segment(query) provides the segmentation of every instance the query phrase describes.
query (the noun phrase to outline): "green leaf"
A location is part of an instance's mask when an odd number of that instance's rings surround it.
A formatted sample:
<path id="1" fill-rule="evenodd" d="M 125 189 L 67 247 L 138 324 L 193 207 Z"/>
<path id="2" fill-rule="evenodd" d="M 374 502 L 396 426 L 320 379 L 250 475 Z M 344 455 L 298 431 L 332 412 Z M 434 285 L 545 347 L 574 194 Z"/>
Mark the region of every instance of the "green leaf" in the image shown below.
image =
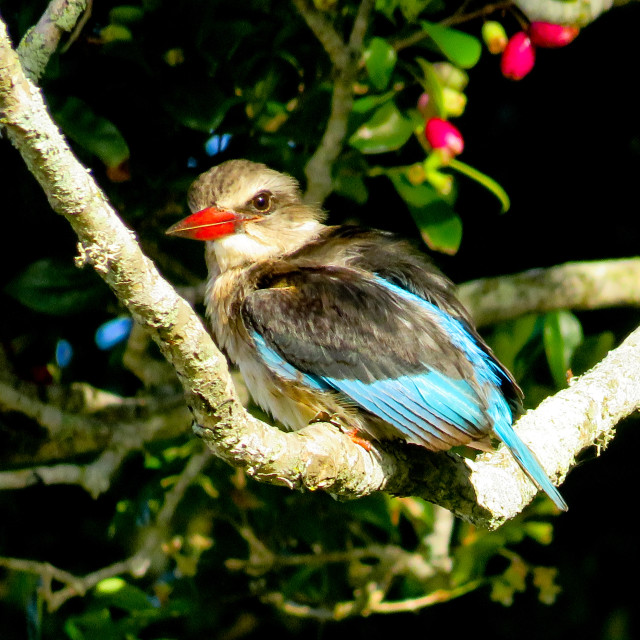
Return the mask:
<path id="1" fill-rule="evenodd" d="M 377 109 L 369 121 L 359 127 L 349 139 L 349 144 L 364 154 L 382 153 L 395 150 L 403 146 L 412 135 L 414 128 L 412 121 L 402 115 L 393 102 L 388 102 Z"/>
<path id="2" fill-rule="evenodd" d="M 393 20 L 393 15 L 396 9 L 400 9 L 405 19 L 409 22 L 413 22 L 421 12 L 425 10 L 434 0 L 376 0 L 375 7 L 377 11 L 383 13 L 389 20 Z"/>
<path id="3" fill-rule="evenodd" d="M 537 315 L 533 314 L 528 314 L 518 318 L 499 323 L 494 329 L 493 333 L 489 336 L 489 343 L 497 357 L 509 371 L 517 375 L 516 366 L 517 357 L 523 348 L 533 337 L 536 330 Z"/>
<path id="4" fill-rule="evenodd" d="M 96 597 L 100 598 L 102 604 L 110 607 L 114 606 L 127 611 L 132 611 L 145 610 L 153 608 L 151 601 L 145 592 L 137 587 L 130 584 L 120 577 L 111 577 L 100 582 L 96 585 L 95 592 Z"/>
<path id="5" fill-rule="evenodd" d="M 581 375 L 602 360 L 615 345 L 615 335 L 609 331 L 604 332 L 593 336 L 586 337 L 582 343 L 576 349 L 572 358 L 572 370 L 575 375 Z"/>
<path id="6" fill-rule="evenodd" d="M 405 172 L 395 170 L 387 173 L 400 197 L 411 207 L 424 207 L 436 200 L 441 198 L 432 186 L 425 182 L 418 184 L 414 184 L 410 182 Z"/>
<path id="7" fill-rule="evenodd" d="M 106 288 L 91 270 L 80 270 L 70 263 L 64 263 L 50 259 L 42 259 L 32 264 L 6 285 L 5 292 L 26 306 L 33 310 L 54 315 L 68 315 L 95 307 L 101 303 L 107 292 Z"/>
<path id="8" fill-rule="evenodd" d="M 508 195 L 501 185 L 492 178 L 455 158 L 452 158 L 448 164 L 449 167 L 474 180 L 483 186 L 497 197 L 501 204 L 501 212 L 504 213 L 510 209 L 510 200 Z"/>
<path id="9" fill-rule="evenodd" d="M 427 207 L 421 208 L 410 207 L 411 213 L 420 231 L 422 238 L 430 249 L 451 255 L 455 254 L 459 249 L 462 238 L 462 221 L 448 203 L 441 199 L 437 199 Z"/>
<path id="10" fill-rule="evenodd" d="M 128 27 L 120 24 L 112 23 L 101 29 L 99 33 L 102 43 L 105 44 L 116 42 L 128 42 L 133 40 L 133 35 Z"/>
<path id="11" fill-rule="evenodd" d="M 530 521 L 523 524 L 523 528 L 527 535 L 535 540 L 539 543 L 545 545 L 549 545 L 553 540 L 553 526 L 550 522 L 534 521 Z"/>
<path id="12" fill-rule="evenodd" d="M 394 90 L 386 92 L 387 93 L 376 95 L 370 95 L 354 100 L 352 108 L 352 113 L 363 114 L 387 102 L 393 98 L 395 94 Z"/>
<path id="13" fill-rule="evenodd" d="M 131 5 L 121 5 L 112 8 L 109 12 L 109 19 L 110 23 L 128 24 L 139 22 L 144 16 L 144 10 L 143 8 Z"/>
<path id="14" fill-rule="evenodd" d="M 384 38 L 374 37 L 370 42 L 368 47 L 364 52 L 364 59 L 368 74 L 372 84 L 378 90 L 384 90 L 389 83 L 397 60 L 397 54 L 395 50 Z"/>
<path id="15" fill-rule="evenodd" d="M 417 78 L 424 90 L 429 96 L 430 101 L 432 101 L 436 112 L 439 116 L 444 116 L 444 103 L 441 80 L 430 62 L 418 56 L 416 60 L 422 71 L 422 76 Z"/>
<path id="16" fill-rule="evenodd" d="M 407 204 L 413 218 L 417 225 L 423 239 L 430 249 L 448 254 L 455 254 L 459 248 L 462 237 L 462 222 L 449 203 L 428 183 L 412 184 L 408 179 L 405 173 L 395 171 L 388 174 L 399 194 Z"/>
<path id="17" fill-rule="evenodd" d="M 115 631 L 111 615 L 108 609 L 104 608 L 99 610 L 90 610 L 81 615 L 68 618 L 64 626 L 65 631 L 68 637 L 72 640 L 86 640 L 89 638 L 99 637 L 105 640 L 116 639 Z"/>
<path id="18" fill-rule="evenodd" d="M 559 389 L 567 386 L 567 373 L 571 365 L 571 359 L 575 350 L 583 340 L 583 331 L 579 320 L 570 312 L 561 310 L 547 313 L 544 320 L 543 338 L 546 356 L 555 384 Z"/>
<path id="19" fill-rule="evenodd" d="M 396 529 L 391 519 L 386 499 L 383 495 L 373 495 L 363 499 L 349 502 L 346 506 L 349 515 L 359 522 L 366 522 L 388 533 L 395 533 Z"/>
<path id="20" fill-rule="evenodd" d="M 108 167 L 116 167 L 129 158 L 129 149 L 127 144 L 117 127 L 108 120 L 96 114 L 85 102 L 75 97 L 68 97 L 60 110 L 55 111 L 55 117 L 61 127 L 70 138 L 91 153 L 95 155 Z"/>
<path id="21" fill-rule="evenodd" d="M 422 27 L 444 55 L 453 63 L 463 68 L 467 69 L 473 67 L 479 60 L 482 50 L 481 42 L 475 37 L 460 31 L 425 21 L 420 22 Z"/>
<path id="22" fill-rule="evenodd" d="M 191 129 L 208 133 L 218 128 L 230 108 L 243 100 L 238 97 L 228 97 L 224 94 L 212 83 L 207 83 L 206 87 L 200 89 L 187 83 L 180 87 L 176 87 L 175 91 L 165 97 L 164 107 L 171 116 L 181 124 Z"/>
<path id="23" fill-rule="evenodd" d="M 366 203 L 368 199 L 368 190 L 364 181 L 361 176 L 349 174 L 344 172 L 339 172 L 336 176 L 334 182 L 334 190 L 336 194 L 346 197 L 362 205 Z"/>

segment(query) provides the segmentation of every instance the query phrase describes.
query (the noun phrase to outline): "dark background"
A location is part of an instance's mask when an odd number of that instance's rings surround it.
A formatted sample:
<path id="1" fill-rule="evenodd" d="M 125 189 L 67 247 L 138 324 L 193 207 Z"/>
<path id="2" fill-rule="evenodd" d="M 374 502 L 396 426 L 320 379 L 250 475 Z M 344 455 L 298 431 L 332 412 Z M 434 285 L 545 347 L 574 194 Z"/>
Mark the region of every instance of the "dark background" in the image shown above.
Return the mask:
<path id="1" fill-rule="evenodd" d="M 497 179 L 511 195 L 512 210 L 500 216 L 493 196 L 462 178 L 456 209 L 464 221 L 462 249 L 454 256 L 436 256 L 436 260 L 456 282 L 578 260 L 594 260 L 637 255 L 640 238 L 636 189 L 640 172 L 640 147 L 637 92 L 637 44 L 640 7 L 635 2 L 604 14 L 564 50 L 540 51 L 534 71 L 520 83 L 502 79 L 497 59 L 485 53 L 470 74 L 467 111 L 456 123 L 465 135 L 463 160 Z M 554 606 L 541 606 L 532 589 L 518 595 L 510 608 L 489 601 L 486 589 L 422 612 L 323 624 L 281 619 L 249 597 L 242 605 L 263 619 L 253 637 L 273 632 L 290 638 L 339 636 L 375 639 L 399 634 L 477 634 L 481 628 L 496 638 L 545 638 L 622 639 L 638 637 L 637 584 L 640 568 L 633 503 L 637 480 L 638 418 L 621 422 L 617 437 L 597 461 L 590 451 L 561 488 L 571 510 L 556 519 L 554 544 L 544 547 L 524 542 L 518 550 L 532 562 L 557 567 L 563 592 Z M 183 207 L 186 185 L 211 162 L 201 152 L 202 134 L 181 128 L 153 106 L 162 88 L 128 60 L 102 59 L 95 49 L 80 41 L 64 58 L 52 60 L 53 70 L 43 83 L 53 105 L 76 86 L 119 126 L 132 149 L 130 183 L 110 184 L 98 162 L 93 171 L 154 259 L 165 253 L 191 252 L 182 258 L 197 276 L 205 275 L 200 250 L 167 243 L 160 232 L 178 218 L 161 210 L 169 198 Z M 0 493 L 0 553 L 20 557 L 38 556 L 64 568 L 79 557 L 95 567 L 120 558 L 120 546 L 106 542 L 102 535 L 114 509 L 118 493 L 137 481 L 135 464 L 124 468 L 117 486 L 95 502 L 78 488 L 52 487 Z M 67 258 L 75 254 L 75 239 L 67 224 L 49 212 L 47 202 L 14 149 L 0 140 L 2 215 L 0 289 L 38 256 Z M 35 364 L 56 336 L 71 334 L 89 343 L 96 325 L 116 306 L 106 293 L 104 304 L 72 321 L 28 313 L 3 293 L 0 331 L 4 341 L 23 333 L 33 335 L 21 366 Z M 415 234 L 411 217 L 400 215 L 397 195 L 383 178 L 369 184 L 376 210 L 332 196 L 325 204 L 334 220 L 359 218 L 373 225 Z M 615 309 L 578 314 L 587 334 L 611 329 L 620 340 L 639 323 L 637 309 Z M 16 1 L 2 0 L 0 7 L 17 43 L 27 25 L 36 20 L 43 5 L 34 2 L 30 12 Z M 75 364 L 94 385 L 104 383 L 106 355 L 88 347 Z M 0 604 L 2 638 L 27 638 L 21 610 Z M 176 24 L 165 24 L 164 42 L 144 41 L 144 47 L 169 46 L 189 24 L 187 9 L 176 7 Z M 239 132 L 222 158 L 252 156 L 256 140 Z M 0 441 L 6 453 L 16 442 L 11 434 L 17 423 L 0 416 Z M 98 27 L 108 7 L 96 2 L 89 29 Z M 276 160 L 276 150 L 263 147 L 260 159 Z M 187 169 L 186 158 L 197 157 L 198 167 Z M 88 548 L 76 549 L 77 539 L 88 540 Z M 198 69 L 190 69 L 196 82 Z"/>

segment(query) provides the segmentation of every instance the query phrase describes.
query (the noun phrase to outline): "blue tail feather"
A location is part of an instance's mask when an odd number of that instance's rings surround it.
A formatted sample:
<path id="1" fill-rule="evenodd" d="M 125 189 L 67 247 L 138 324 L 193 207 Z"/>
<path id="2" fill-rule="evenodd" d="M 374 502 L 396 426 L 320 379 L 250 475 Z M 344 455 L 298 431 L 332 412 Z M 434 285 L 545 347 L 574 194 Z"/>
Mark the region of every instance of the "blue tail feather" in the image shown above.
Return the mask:
<path id="1" fill-rule="evenodd" d="M 556 487 L 551 482 L 534 454 L 524 443 L 519 437 L 509 422 L 497 420 L 493 427 L 496 434 L 505 444 L 521 468 L 535 485 L 540 489 L 545 492 L 554 503 L 561 510 L 566 511 L 568 506 Z"/>

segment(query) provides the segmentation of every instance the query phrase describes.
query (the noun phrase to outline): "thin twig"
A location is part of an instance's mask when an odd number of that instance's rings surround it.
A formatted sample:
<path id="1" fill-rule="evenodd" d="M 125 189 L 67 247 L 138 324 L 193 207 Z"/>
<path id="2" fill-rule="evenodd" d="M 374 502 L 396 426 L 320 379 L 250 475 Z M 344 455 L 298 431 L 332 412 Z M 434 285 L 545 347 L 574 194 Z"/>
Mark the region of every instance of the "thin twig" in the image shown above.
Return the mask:
<path id="1" fill-rule="evenodd" d="M 361 604 L 358 600 L 340 602 L 331 607 L 314 607 L 289 600 L 281 593 L 276 592 L 263 595 L 262 601 L 275 606 L 284 613 L 295 617 L 329 621 L 338 621 L 361 614 Z M 367 614 L 377 613 L 386 614 L 402 612 L 416 612 L 427 607 L 455 599 L 483 586 L 487 582 L 480 580 L 476 580 L 452 589 L 441 589 L 420 597 L 397 601 L 382 601 L 372 604 L 367 610 Z"/>
<path id="2" fill-rule="evenodd" d="M 341 152 L 347 132 L 347 126 L 353 103 L 353 86 L 356 79 L 364 40 L 374 4 L 374 0 L 361 0 L 347 44 L 343 41 L 321 13 L 305 0 L 294 0 L 295 5 L 327 52 L 333 65 L 334 76 L 331 109 L 325 130 L 319 145 L 305 167 L 307 186 L 304 197 L 307 202 L 322 203 L 333 189 L 332 172 L 333 165 Z"/>
<path id="3" fill-rule="evenodd" d="M 57 49 L 62 34 L 73 30 L 80 16 L 87 9 L 87 0 L 52 0 L 36 25 L 29 29 L 18 46 L 17 51 L 26 75 L 34 82 L 38 80 L 43 73 L 50 58 Z"/>
<path id="4" fill-rule="evenodd" d="M 143 545 L 136 553 L 126 559 L 82 576 L 78 576 L 47 563 L 17 558 L 0 557 L 0 567 L 41 576 L 42 581 L 40 591 L 49 611 L 53 612 L 71 598 L 83 595 L 103 580 L 127 573 L 140 577 L 144 576 L 151 565 L 151 559 L 159 547 L 178 506 L 190 485 L 212 459 L 211 453 L 201 446 L 200 451 L 191 456 L 175 484 L 165 495 L 162 506 L 158 512 L 154 522 L 145 536 Z M 53 580 L 63 584 L 57 591 L 53 589 Z"/>
<path id="5" fill-rule="evenodd" d="M 480 18 L 486 17 L 500 11 L 504 11 L 513 7 L 513 0 L 507 0 L 486 5 L 476 11 L 467 13 L 461 12 L 457 12 L 451 16 L 442 20 L 438 24 L 444 26 L 451 26 Z M 400 39 L 392 39 L 390 43 L 396 51 L 400 51 L 404 49 L 418 44 L 430 36 L 427 30 L 422 29 Z"/>

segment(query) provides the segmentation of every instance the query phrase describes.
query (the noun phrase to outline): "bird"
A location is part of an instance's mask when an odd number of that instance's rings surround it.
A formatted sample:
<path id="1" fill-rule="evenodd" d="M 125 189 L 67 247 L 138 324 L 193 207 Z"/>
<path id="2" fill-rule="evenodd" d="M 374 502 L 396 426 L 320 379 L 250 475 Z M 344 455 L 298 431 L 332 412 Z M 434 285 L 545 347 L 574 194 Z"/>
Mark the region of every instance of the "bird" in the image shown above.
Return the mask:
<path id="1" fill-rule="evenodd" d="M 206 311 L 216 343 L 239 369 L 254 401 L 286 429 L 297 430 L 322 419 L 342 426 L 359 444 L 396 439 L 434 451 L 447 451 L 456 445 L 488 450 L 492 434 L 502 441 L 534 485 L 546 493 L 561 511 L 568 506 L 534 455 L 513 429 L 513 422 L 522 409 L 523 394 L 510 372 L 499 362 L 474 326 L 471 316 L 456 296 L 454 285 L 422 250 L 392 233 L 354 225 L 327 225 L 322 207 L 304 203 L 298 182 L 293 177 L 251 160 L 233 158 L 202 173 L 188 189 L 187 200 L 191 214 L 166 230 L 168 235 L 204 241 L 208 278 L 205 295 Z"/>

